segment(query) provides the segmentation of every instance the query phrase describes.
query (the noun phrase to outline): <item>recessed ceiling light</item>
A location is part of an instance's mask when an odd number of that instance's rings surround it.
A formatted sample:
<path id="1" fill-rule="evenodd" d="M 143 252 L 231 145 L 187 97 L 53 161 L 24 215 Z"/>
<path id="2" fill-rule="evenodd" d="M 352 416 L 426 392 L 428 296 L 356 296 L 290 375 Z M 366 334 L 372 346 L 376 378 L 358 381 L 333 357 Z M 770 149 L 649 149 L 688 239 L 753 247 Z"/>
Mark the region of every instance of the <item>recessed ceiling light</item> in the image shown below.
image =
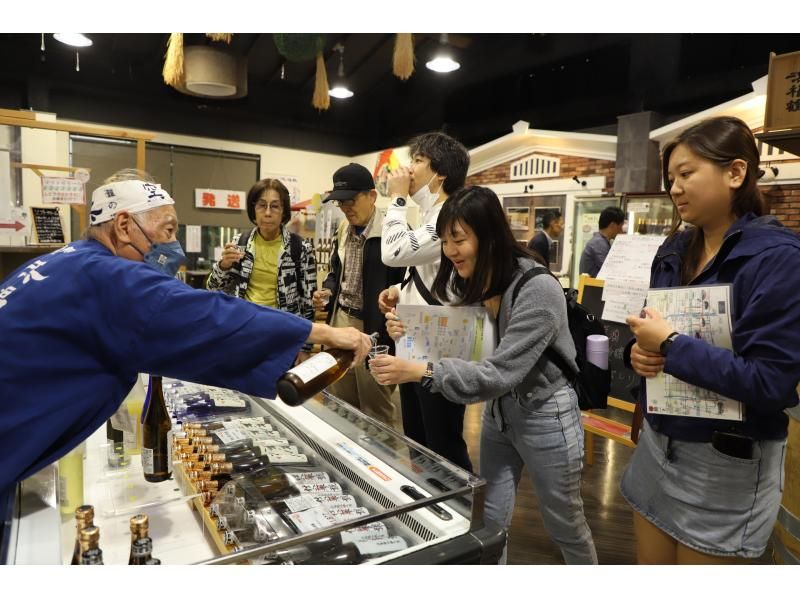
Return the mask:
<path id="1" fill-rule="evenodd" d="M 78 47 L 87 47 L 93 44 L 92 40 L 83 34 L 79 33 L 54 33 L 53 36 L 56 40 L 67 45 Z"/>

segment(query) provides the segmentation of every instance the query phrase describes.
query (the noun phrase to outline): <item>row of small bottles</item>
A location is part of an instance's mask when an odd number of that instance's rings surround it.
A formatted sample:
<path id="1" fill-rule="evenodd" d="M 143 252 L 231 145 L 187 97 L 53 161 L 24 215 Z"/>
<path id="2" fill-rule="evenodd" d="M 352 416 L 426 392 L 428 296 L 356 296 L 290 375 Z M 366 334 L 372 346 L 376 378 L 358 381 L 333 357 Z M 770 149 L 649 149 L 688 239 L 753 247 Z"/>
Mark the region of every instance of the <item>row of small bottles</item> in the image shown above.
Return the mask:
<path id="1" fill-rule="evenodd" d="M 100 534 L 99 528 L 94 525 L 94 508 L 90 505 L 82 505 L 76 509 L 75 515 L 76 521 L 76 540 L 71 565 L 103 565 L 103 553 L 99 546 Z M 149 535 L 149 520 L 147 515 L 138 514 L 130 519 L 131 543 L 128 565 L 161 565 L 161 560 L 152 557 L 152 541 Z"/>
<path id="2" fill-rule="evenodd" d="M 667 235 L 672 228 L 672 219 L 659 219 L 637 218 L 635 224 L 634 232 L 639 234 L 658 235 Z"/>
<path id="3" fill-rule="evenodd" d="M 368 510 L 358 507 L 353 497 L 344 493 L 340 484 L 331 481 L 327 473 L 316 471 L 285 472 L 281 468 L 293 465 L 271 459 L 260 443 L 266 443 L 267 448 L 281 440 L 266 417 L 219 422 L 184 423 L 181 437 L 176 439 L 176 446 L 188 477 L 203 496 L 205 505 L 217 520 L 217 526 L 227 544 L 238 545 L 242 542 L 260 543 L 275 540 L 278 536 L 267 531 L 272 529 L 268 524 L 260 526 L 255 523 L 264 517 L 263 510 L 274 511 L 295 534 L 310 530 L 302 527 L 302 509 L 323 507 L 332 524 L 367 515 Z M 296 548 L 279 551 L 264 558 L 263 563 L 356 564 L 380 554 L 403 549 L 408 546 L 402 538 L 391 536 L 383 523 L 377 523 L 358 529 L 332 535 Z M 239 428 L 251 437 L 226 444 L 215 438 L 215 432 L 227 432 Z M 218 493 L 229 482 L 236 482 L 226 487 L 224 496 Z"/>

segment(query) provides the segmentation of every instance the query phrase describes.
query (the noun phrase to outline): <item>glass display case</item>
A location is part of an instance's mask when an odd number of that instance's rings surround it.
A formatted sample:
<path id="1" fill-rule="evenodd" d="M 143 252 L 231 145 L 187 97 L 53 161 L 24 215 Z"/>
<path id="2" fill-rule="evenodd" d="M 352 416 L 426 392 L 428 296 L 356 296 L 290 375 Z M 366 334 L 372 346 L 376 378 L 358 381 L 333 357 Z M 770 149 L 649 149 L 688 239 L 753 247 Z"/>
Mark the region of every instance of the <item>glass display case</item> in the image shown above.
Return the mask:
<path id="1" fill-rule="evenodd" d="M 604 208 L 611 207 L 620 207 L 620 196 L 600 197 L 594 197 L 576 197 L 575 202 L 574 220 L 572 228 L 573 234 L 573 242 L 572 263 L 570 269 L 570 284 L 572 288 L 578 288 L 580 274 L 580 259 L 586 244 L 599 229 L 599 217 Z"/>
<path id="2" fill-rule="evenodd" d="M 624 194 L 622 208 L 626 214 L 628 225 L 626 232 L 630 234 L 639 234 L 665 236 L 670 233 L 673 217 L 673 204 L 669 196 L 665 193 L 657 194 Z"/>
<path id="3" fill-rule="evenodd" d="M 126 564 L 131 553 L 131 518 L 140 513 L 148 516 L 153 556 L 165 564 L 219 564 L 492 563 L 498 561 L 506 538 L 503 531 L 485 527 L 482 518 L 485 482 L 325 392 L 299 407 L 221 389 L 164 380 L 165 397 L 172 415 L 173 477 L 157 484 L 144 481 L 141 456 L 129 446 L 122 460 L 115 458 L 105 425 L 94 433 L 75 457 L 83 472 L 67 468 L 64 460 L 43 470 L 17 486 L 5 563 L 14 564 L 68 564 L 76 547 L 74 508 L 81 503 L 92 504 L 105 564 Z M 188 393 L 226 393 L 227 413 L 193 415 L 183 402 Z"/>

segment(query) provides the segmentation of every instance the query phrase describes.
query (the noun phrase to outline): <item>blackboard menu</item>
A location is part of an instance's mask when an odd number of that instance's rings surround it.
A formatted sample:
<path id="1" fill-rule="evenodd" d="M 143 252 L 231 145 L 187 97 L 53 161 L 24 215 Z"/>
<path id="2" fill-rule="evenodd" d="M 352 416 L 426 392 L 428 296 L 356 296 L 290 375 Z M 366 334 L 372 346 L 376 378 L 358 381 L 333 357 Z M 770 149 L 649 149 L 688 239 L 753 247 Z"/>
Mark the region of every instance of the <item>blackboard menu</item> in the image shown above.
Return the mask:
<path id="1" fill-rule="evenodd" d="M 38 240 L 39 243 L 44 243 L 63 244 L 65 239 L 60 216 L 59 208 L 31 207 Z"/>
<path id="2" fill-rule="evenodd" d="M 625 348 L 633 337 L 629 327 L 625 324 L 601 320 L 609 340 L 609 365 L 611 376 L 610 397 L 629 402 L 636 402 L 636 398 L 631 392 L 640 384 L 640 377 L 631 370 L 625 367 L 623 357 Z M 603 309 L 602 293 L 604 287 L 584 285 L 581 304 L 599 319 Z"/>

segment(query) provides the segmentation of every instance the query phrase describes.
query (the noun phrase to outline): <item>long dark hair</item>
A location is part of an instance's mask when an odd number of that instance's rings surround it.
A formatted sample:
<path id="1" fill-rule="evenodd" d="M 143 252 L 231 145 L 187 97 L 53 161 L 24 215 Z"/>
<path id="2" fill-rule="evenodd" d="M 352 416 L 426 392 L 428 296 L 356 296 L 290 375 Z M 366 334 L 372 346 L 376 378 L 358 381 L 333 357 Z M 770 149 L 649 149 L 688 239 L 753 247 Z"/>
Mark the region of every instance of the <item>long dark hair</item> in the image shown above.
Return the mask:
<path id="1" fill-rule="evenodd" d="M 461 189 L 445 201 L 438 217 L 436 229 L 439 238 L 443 239 L 446 234 L 453 235 L 456 224 L 470 227 L 478 239 L 478 251 L 476 264 L 472 275 L 467 279 L 461 278 L 450 260 L 446 258 L 443 251 L 438 272 L 434 281 L 432 291 L 441 300 L 446 300 L 448 290 L 459 299 L 459 304 L 472 304 L 503 293 L 509 286 L 518 268 L 517 258 L 530 258 L 546 266 L 542 257 L 520 245 L 513 235 L 499 199 L 492 190 L 485 187 L 472 186 Z"/>
<path id="2" fill-rule="evenodd" d="M 746 123 L 736 117 L 723 116 L 705 120 L 687 129 L 664 147 L 662 154 L 662 173 L 664 186 L 669 194 L 672 187 L 668 177 L 669 162 L 671 154 L 678 145 L 684 144 L 696 155 L 715 164 L 721 168 L 728 167 L 735 159 L 743 159 L 747 164 L 745 178 L 741 186 L 735 190 L 730 210 L 738 219 L 751 212 L 758 216 L 764 215 L 765 205 L 761 192 L 757 186 L 760 158 L 754 135 Z M 698 267 L 704 244 L 703 230 L 697 227 L 692 234 L 682 266 L 682 280 L 685 285 L 690 281 Z M 673 204 L 673 225 L 670 235 L 676 234 L 682 222 L 676 207 Z"/>

